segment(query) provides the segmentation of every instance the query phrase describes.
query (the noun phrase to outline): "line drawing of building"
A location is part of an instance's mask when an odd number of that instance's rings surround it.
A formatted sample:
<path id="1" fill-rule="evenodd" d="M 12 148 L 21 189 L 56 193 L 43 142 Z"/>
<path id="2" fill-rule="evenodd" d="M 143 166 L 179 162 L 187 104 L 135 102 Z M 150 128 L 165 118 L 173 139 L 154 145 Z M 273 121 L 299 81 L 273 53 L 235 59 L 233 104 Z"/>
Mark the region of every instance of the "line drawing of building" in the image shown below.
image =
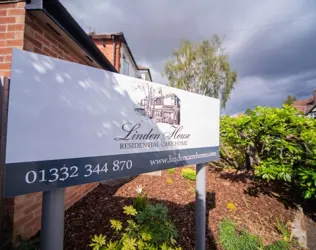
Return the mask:
<path id="1" fill-rule="evenodd" d="M 165 123 L 175 125 L 180 125 L 180 105 L 181 107 L 180 99 L 174 94 L 169 94 L 165 95 L 156 96 L 150 95 L 141 100 L 140 104 L 141 108 L 134 109 L 135 111 L 150 118 L 156 123 Z"/>

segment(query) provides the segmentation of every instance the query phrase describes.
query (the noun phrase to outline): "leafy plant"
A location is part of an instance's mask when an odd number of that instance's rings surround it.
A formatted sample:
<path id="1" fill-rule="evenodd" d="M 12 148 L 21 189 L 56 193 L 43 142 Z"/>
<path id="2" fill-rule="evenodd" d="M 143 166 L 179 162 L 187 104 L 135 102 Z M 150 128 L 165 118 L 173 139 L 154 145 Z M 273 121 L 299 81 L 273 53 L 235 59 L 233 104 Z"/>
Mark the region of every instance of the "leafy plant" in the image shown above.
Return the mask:
<path id="1" fill-rule="evenodd" d="M 94 235 L 93 239 L 92 237 L 92 243 L 88 246 L 91 246 L 93 250 L 99 250 L 103 248 L 106 244 L 106 236 L 105 236 L 101 234 L 99 235 Z"/>
<path id="2" fill-rule="evenodd" d="M 124 206 L 123 209 L 125 214 L 129 215 L 133 215 L 133 216 L 137 215 L 137 213 L 136 209 L 132 206 L 131 205 L 129 206 Z"/>
<path id="3" fill-rule="evenodd" d="M 194 181 L 196 180 L 196 171 L 190 168 L 183 168 L 181 172 L 182 176 L 186 179 Z"/>
<path id="4" fill-rule="evenodd" d="M 245 169 L 253 171 L 256 176 L 268 182 L 277 180 L 280 182 L 289 183 L 299 188 L 306 199 L 316 198 L 316 119 L 312 119 L 301 115 L 300 111 L 289 105 L 284 105 L 282 108 L 258 107 L 247 112 L 247 115 L 236 117 L 225 116 L 221 117 L 220 132 L 221 145 L 220 146 L 221 164 L 233 167 L 239 170 Z"/>
<path id="5" fill-rule="evenodd" d="M 170 168 L 172 169 L 168 169 L 167 171 L 170 175 L 171 174 L 175 173 L 175 168 Z"/>
<path id="6" fill-rule="evenodd" d="M 162 204 L 157 204 L 153 205 L 149 203 L 144 210 L 139 212 L 139 213 L 136 217 L 137 222 L 143 226 L 144 231 L 149 232 L 152 237 L 152 242 L 157 245 L 161 244 L 169 239 L 174 239 L 178 237 L 178 233 L 173 223 L 171 223 L 168 214 L 168 209 Z"/>
<path id="7" fill-rule="evenodd" d="M 288 227 L 288 223 L 284 224 L 283 222 L 281 222 L 277 217 L 276 224 L 277 229 L 282 236 L 283 237 L 283 241 L 287 242 L 291 242 L 293 238 L 293 235 Z"/>
<path id="8" fill-rule="evenodd" d="M 134 200 L 133 202 L 133 206 L 137 209 L 136 210 L 140 211 L 144 209 L 148 203 L 147 195 L 144 191 L 143 193 L 143 188 L 140 186 L 139 186 L 136 188 L 137 196 Z"/>
<path id="9" fill-rule="evenodd" d="M 122 222 L 118 220 L 110 219 L 111 227 L 114 231 L 115 239 L 119 240 L 107 240 L 106 236 L 101 234 L 99 235 L 94 235 L 89 246 L 94 250 L 103 250 L 107 249 L 120 250 L 134 250 L 149 249 L 156 250 L 160 249 L 173 250 L 180 250 L 181 248 L 177 247 L 175 239 L 177 236 L 177 231 L 175 227 L 168 217 L 168 210 L 163 204 L 147 204 L 142 211 L 138 211 L 132 206 L 127 206 L 123 207 L 123 212 L 132 218 L 126 220 L 126 222 Z"/>

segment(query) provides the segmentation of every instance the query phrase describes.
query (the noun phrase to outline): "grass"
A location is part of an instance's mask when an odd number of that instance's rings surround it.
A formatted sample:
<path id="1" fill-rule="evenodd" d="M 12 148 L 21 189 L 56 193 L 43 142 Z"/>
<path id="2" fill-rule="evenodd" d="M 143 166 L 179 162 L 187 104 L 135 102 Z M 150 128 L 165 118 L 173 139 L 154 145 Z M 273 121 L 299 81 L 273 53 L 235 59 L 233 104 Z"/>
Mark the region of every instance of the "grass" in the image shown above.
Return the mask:
<path id="1" fill-rule="evenodd" d="M 184 178 L 189 180 L 194 181 L 196 180 L 196 171 L 194 169 L 188 168 L 183 168 L 181 172 L 181 173 Z"/>
<path id="2" fill-rule="evenodd" d="M 272 244 L 268 246 L 264 246 L 260 237 L 251 234 L 245 230 L 238 231 L 237 226 L 232 220 L 228 219 L 223 219 L 219 225 L 219 241 L 222 246 L 224 250 L 256 250 L 254 249 L 261 250 L 289 250 L 291 245 L 282 240 L 277 241 Z"/>
<path id="3" fill-rule="evenodd" d="M 288 226 L 287 222 L 286 224 L 282 222 L 282 221 L 277 218 L 276 223 L 276 225 L 277 229 L 282 236 L 284 241 L 289 242 L 291 242 L 293 237 L 292 233 L 291 232 L 288 227 Z"/>

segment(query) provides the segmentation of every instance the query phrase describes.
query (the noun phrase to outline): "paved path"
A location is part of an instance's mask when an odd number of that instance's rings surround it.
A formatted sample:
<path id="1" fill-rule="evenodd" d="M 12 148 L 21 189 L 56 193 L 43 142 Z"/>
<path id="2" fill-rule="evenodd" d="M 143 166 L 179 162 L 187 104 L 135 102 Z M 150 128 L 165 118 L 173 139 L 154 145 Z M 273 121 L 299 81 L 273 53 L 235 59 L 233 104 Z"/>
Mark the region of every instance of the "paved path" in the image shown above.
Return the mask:
<path id="1" fill-rule="evenodd" d="M 316 222 L 315 222 L 309 218 L 305 216 L 306 233 L 307 243 L 307 247 L 311 250 L 316 250 Z"/>

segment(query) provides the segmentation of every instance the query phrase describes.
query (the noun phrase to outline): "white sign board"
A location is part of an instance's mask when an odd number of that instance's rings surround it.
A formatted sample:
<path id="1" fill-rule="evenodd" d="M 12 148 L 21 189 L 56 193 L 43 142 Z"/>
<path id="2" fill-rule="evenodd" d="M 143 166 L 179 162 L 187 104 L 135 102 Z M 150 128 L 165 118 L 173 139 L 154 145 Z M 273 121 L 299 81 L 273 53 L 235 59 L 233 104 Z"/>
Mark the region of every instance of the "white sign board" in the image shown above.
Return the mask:
<path id="1" fill-rule="evenodd" d="M 12 63 L 9 100 L 6 158 L 6 171 L 5 192 L 7 196 L 47 190 L 143 173 L 174 167 L 207 162 L 218 158 L 220 105 L 219 100 L 131 77 L 65 61 L 29 52 L 14 49 Z"/>

